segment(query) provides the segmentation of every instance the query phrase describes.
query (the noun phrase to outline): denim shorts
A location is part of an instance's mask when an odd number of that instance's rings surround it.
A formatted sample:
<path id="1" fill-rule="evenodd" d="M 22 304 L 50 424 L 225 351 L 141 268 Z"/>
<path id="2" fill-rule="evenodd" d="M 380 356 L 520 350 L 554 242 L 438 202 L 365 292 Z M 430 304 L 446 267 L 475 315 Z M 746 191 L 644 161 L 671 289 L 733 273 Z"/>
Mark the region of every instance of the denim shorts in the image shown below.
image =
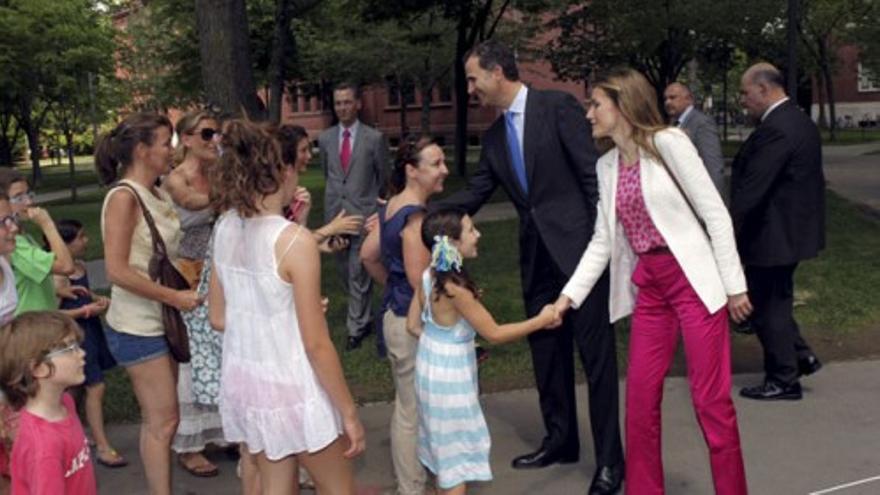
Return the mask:
<path id="1" fill-rule="evenodd" d="M 128 367 L 163 356 L 170 353 L 168 345 L 164 335 L 156 336 L 140 336 L 119 332 L 106 325 L 105 334 L 108 347 L 113 357 L 120 366 Z"/>

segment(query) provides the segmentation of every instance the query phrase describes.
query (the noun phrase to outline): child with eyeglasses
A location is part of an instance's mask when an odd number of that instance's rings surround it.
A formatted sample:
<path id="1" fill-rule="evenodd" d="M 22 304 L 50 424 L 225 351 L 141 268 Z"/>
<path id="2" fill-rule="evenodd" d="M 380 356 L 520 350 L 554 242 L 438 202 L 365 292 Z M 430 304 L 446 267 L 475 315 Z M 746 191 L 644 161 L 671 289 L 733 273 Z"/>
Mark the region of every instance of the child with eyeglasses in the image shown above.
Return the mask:
<path id="1" fill-rule="evenodd" d="M 0 191 L 0 327 L 12 320 L 17 304 L 17 296 L 14 275 L 8 257 L 15 248 L 15 237 L 18 232 L 18 223 L 9 203 L 9 199 L 4 193 Z M 9 459 L 8 455 L 14 431 L 15 415 L 6 402 L 2 392 L 0 392 L 0 494 L 8 493 Z"/>
<path id="2" fill-rule="evenodd" d="M 80 348 L 81 330 L 71 318 L 59 312 L 36 311 L 22 314 L 0 330 L 0 386 L 11 406 L 20 411 L 18 429 L 11 455 L 11 474 L 12 492 L 16 494 L 67 494 L 88 495 L 97 494 L 96 480 L 90 457 L 90 450 L 72 398 L 65 390 L 84 382 L 85 352 Z"/>
<path id="3" fill-rule="evenodd" d="M 101 314 L 105 313 L 110 303 L 109 298 L 91 292 L 86 264 L 82 259 L 86 252 L 89 239 L 81 222 L 73 219 L 62 219 L 56 223 L 57 229 L 75 261 L 75 272 L 67 276 L 55 275 L 54 279 L 61 311 L 75 320 L 82 330 L 84 335 L 83 348 L 86 352 L 85 378 L 85 409 L 86 419 L 96 446 L 96 461 L 104 466 L 112 468 L 127 466 L 128 462 L 110 444 L 105 433 L 103 420 L 104 372 L 118 366 L 109 350 L 100 318 Z"/>
<path id="4" fill-rule="evenodd" d="M 34 206 L 34 196 L 25 177 L 14 169 L 0 168 L 0 192 L 8 196 L 12 212 L 20 221 L 30 221 L 38 226 L 47 240 L 50 251 L 44 251 L 39 244 L 29 235 L 20 232 L 15 239 L 15 249 L 12 253 L 10 259 L 15 276 L 18 299 L 16 314 L 21 314 L 27 311 L 55 309 L 56 305 L 56 294 L 51 274 L 67 275 L 73 272 L 74 268 L 73 260 L 52 219 L 46 209 Z"/>

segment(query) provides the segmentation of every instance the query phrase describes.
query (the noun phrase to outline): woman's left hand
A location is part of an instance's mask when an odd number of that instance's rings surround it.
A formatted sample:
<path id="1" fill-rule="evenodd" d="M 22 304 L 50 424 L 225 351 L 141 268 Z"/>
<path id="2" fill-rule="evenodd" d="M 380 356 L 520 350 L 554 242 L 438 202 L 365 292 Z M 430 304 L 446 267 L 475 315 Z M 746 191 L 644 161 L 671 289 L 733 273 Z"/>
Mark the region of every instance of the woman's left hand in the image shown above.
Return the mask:
<path id="1" fill-rule="evenodd" d="M 728 296 L 728 308 L 730 316 L 735 322 L 740 323 L 746 320 L 751 313 L 753 308 L 746 292 L 739 294 Z"/>

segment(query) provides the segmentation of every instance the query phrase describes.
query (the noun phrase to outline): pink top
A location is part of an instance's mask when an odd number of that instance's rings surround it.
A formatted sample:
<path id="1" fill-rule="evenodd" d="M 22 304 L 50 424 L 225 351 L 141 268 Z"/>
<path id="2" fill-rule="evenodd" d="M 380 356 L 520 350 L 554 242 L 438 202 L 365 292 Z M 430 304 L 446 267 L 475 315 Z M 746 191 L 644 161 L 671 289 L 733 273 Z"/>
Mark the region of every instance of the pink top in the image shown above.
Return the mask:
<path id="1" fill-rule="evenodd" d="M 70 394 L 64 394 L 62 401 L 67 412 L 67 417 L 58 421 L 48 421 L 25 410 L 21 411 L 18 430 L 13 446 L 11 460 L 12 495 L 48 494 L 97 495 L 96 481 L 90 455 L 90 450 Z"/>
<path id="2" fill-rule="evenodd" d="M 631 166 L 624 166 L 622 158 L 619 164 L 619 173 L 616 198 L 616 213 L 632 249 L 636 254 L 642 254 L 656 248 L 667 247 L 666 243 L 662 236 L 656 228 L 648 213 L 642 192 L 640 180 L 640 165 L 638 161 Z"/>

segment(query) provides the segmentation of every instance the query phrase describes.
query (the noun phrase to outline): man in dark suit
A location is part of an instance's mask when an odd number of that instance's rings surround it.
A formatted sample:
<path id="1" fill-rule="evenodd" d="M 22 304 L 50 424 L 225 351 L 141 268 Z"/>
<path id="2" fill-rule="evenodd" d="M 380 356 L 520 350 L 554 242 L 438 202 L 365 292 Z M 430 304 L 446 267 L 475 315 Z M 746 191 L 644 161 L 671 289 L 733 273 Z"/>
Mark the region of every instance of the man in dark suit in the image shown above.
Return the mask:
<path id="1" fill-rule="evenodd" d="M 474 48 L 465 62 L 469 93 L 477 96 L 481 104 L 505 111 L 484 134 L 479 166 L 470 179 L 468 188 L 443 201 L 443 205 L 458 205 L 473 214 L 487 201 L 498 186 L 503 187 L 519 214 L 520 234 L 519 239 L 521 278 L 526 311 L 529 316 L 536 315 L 545 304 L 552 304 L 573 272 L 592 235 L 598 197 L 595 163 L 598 157 L 582 106 L 569 94 L 528 88 L 520 82 L 514 55 L 508 48 L 494 41 L 488 41 Z M 604 494 L 617 492 L 623 475 L 623 459 L 618 418 L 618 380 L 614 333 L 609 321 L 609 285 L 607 271 L 580 309 L 567 313 L 562 327 L 554 331 L 533 333 L 529 340 L 546 435 L 539 450 L 513 459 L 513 468 L 538 468 L 554 463 L 573 463 L 580 457 L 574 383 L 573 345 L 577 346 L 589 383 L 589 405 L 597 469 L 589 494 Z"/>
<path id="2" fill-rule="evenodd" d="M 740 94 L 741 104 L 758 125 L 740 149 L 733 163 L 731 187 L 731 212 L 740 256 L 744 264 L 750 296 L 754 307 L 752 322 L 764 350 L 765 379 L 762 384 L 741 389 L 742 397 L 759 400 L 800 400 L 802 395 L 799 377 L 816 372 L 822 365 L 802 337 L 793 316 L 793 276 L 799 262 L 816 256 L 825 244 L 824 214 L 825 206 L 820 135 L 814 123 L 785 94 L 783 76 L 773 65 L 762 63 L 751 66 L 742 76 Z"/>
<path id="3" fill-rule="evenodd" d="M 333 91 L 334 109 L 340 122 L 322 133 L 318 138 L 322 167 L 325 177 L 325 222 L 329 222 L 342 211 L 367 217 L 375 213 L 380 189 L 386 182 L 388 163 L 388 146 L 381 132 L 359 121 L 358 114 L 361 107 L 359 88 L 351 83 L 341 83 Z M 371 279 L 360 261 L 359 253 L 365 234 L 350 236 L 348 248 L 336 252 L 337 263 L 348 297 L 348 308 L 346 320 L 348 335 L 346 350 L 352 350 L 360 346 L 361 341 L 369 332 L 372 319 L 371 308 Z"/>
<path id="4" fill-rule="evenodd" d="M 666 87 L 664 94 L 664 105 L 673 125 L 682 129 L 689 136 L 705 166 L 717 190 L 725 197 L 723 190 L 723 171 L 724 163 L 718 131 L 713 119 L 694 107 L 694 97 L 689 88 L 683 84 L 675 82 Z"/>

